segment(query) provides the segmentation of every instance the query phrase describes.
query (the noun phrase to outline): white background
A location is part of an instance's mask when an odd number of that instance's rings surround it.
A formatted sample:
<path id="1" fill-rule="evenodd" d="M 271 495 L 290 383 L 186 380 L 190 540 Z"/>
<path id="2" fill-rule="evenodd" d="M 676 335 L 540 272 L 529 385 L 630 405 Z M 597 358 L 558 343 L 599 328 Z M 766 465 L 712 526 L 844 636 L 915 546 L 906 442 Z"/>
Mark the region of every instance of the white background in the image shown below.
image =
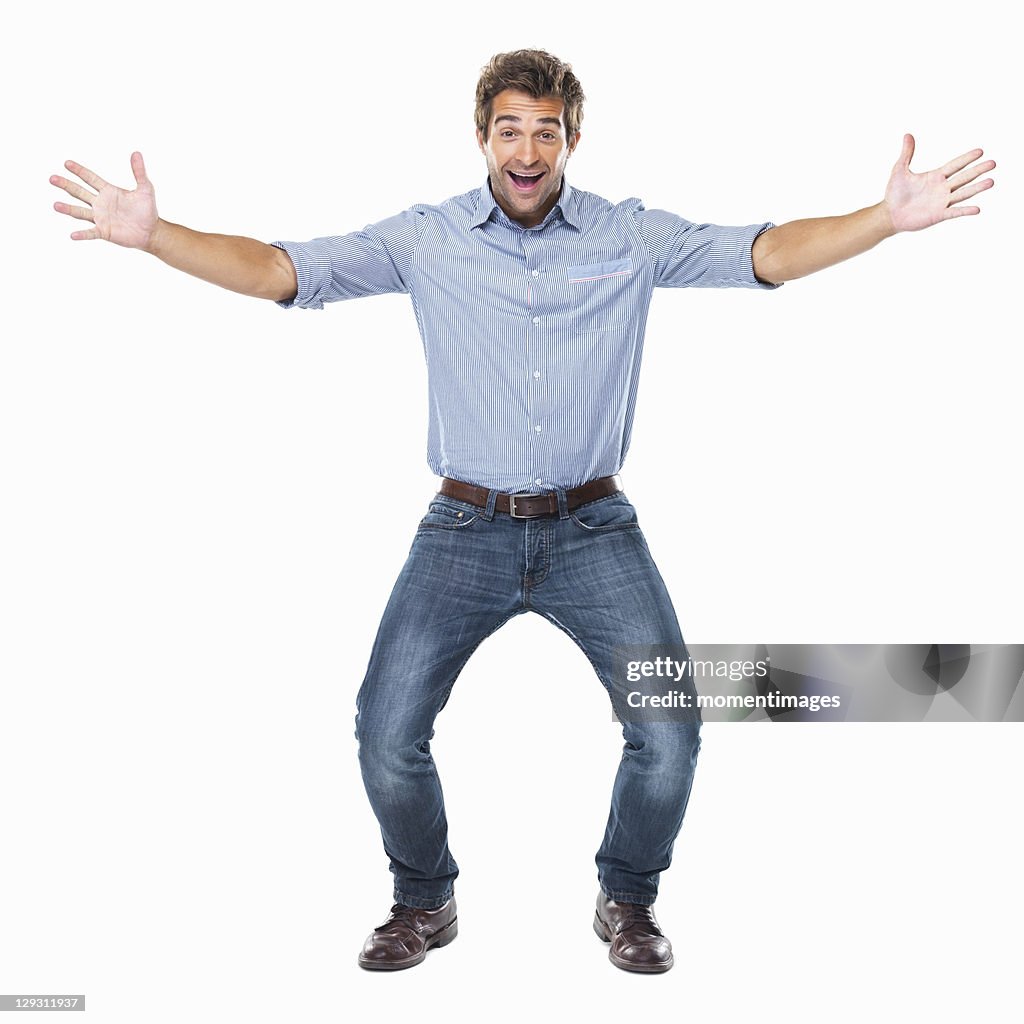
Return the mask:
<path id="1" fill-rule="evenodd" d="M 425 367 L 407 297 L 388 296 L 301 313 L 228 293 L 104 242 L 72 243 L 48 178 L 69 157 L 126 186 L 132 149 L 143 151 L 163 217 L 204 230 L 298 240 L 342 231 L 481 185 L 486 171 L 472 135 L 472 95 L 480 65 L 495 51 L 539 45 L 572 62 L 588 96 L 581 146 L 568 165 L 572 183 L 617 200 L 632 194 L 693 219 L 737 224 L 848 212 L 879 200 L 905 130 L 917 135 L 917 171 L 980 145 L 1001 164 L 979 215 L 892 240 L 859 259 L 770 293 L 692 290 L 655 296 L 626 485 L 690 642 L 1012 642 L 1022 640 L 1018 278 L 1019 60 L 1008 15 L 953 5 L 862 4 L 834 13 L 817 4 L 571 7 L 301 4 L 52 4 L 14 15 L 3 65 L 7 298 L 0 367 L 0 830 L 0 993 L 86 992 L 90 1020 L 341 1020 L 383 1009 L 384 1020 L 428 1012 L 459 1020 L 658 1012 L 705 1020 L 1009 1019 L 1020 913 L 1019 725 L 709 726 L 686 824 L 656 907 L 679 963 L 657 979 L 615 971 L 590 928 L 598 846 L 620 742 L 603 692 L 579 650 L 540 617 L 520 617 L 483 644 L 462 675 L 435 737 L 459 862 L 460 939 L 413 971 L 383 977 L 356 968 L 357 948 L 390 905 L 390 877 L 359 778 L 351 718 L 376 626 L 435 481 L 425 462 Z"/>

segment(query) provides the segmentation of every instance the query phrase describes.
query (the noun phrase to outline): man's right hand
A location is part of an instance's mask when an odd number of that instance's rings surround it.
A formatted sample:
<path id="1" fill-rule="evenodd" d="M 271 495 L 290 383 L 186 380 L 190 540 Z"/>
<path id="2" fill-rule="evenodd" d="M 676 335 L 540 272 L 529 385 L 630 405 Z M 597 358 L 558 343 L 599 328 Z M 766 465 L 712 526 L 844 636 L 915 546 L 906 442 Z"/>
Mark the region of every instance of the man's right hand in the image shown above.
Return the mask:
<path id="1" fill-rule="evenodd" d="M 141 152 L 133 152 L 131 164 L 137 187 L 130 191 L 113 186 L 88 169 L 72 161 L 65 162 L 65 167 L 94 190 L 90 191 L 77 183 L 54 174 L 49 181 L 86 205 L 76 206 L 61 202 L 54 203 L 55 211 L 91 223 L 92 227 L 70 233 L 73 240 L 104 239 L 122 246 L 146 251 L 170 266 L 209 282 L 245 295 L 281 301 L 293 301 L 298 291 L 297 273 L 285 249 L 247 237 L 199 232 L 158 218 L 154 189 L 146 174 Z"/>
<path id="2" fill-rule="evenodd" d="M 54 210 L 76 219 L 91 222 L 92 228 L 73 231 L 70 236 L 74 240 L 88 240 L 101 238 L 125 247 L 149 250 L 160 221 L 156 206 L 154 189 L 146 174 L 142 154 L 135 151 L 131 157 L 131 165 L 137 188 L 129 191 L 110 184 L 92 171 L 73 161 L 67 160 L 64 167 L 94 189 L 95 193 L 74 182 L 58 175 L 50 176 L 50 182 L 86 205 L 76 206 L 61 202 L 54 202 Z"/>

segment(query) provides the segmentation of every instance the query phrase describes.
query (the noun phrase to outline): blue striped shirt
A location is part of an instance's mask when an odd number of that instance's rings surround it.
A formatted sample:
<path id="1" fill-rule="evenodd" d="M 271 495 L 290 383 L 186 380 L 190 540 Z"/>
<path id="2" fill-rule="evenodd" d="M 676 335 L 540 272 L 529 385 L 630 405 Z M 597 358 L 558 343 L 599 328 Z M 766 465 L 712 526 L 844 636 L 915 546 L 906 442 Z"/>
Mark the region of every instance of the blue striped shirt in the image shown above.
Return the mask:
<path id="1" fill-rule="evenodd" d="M 386 293 L 405 293 L 411 296 L 427 362 L 429 413 L 427 460 L 434 473 L 510 493 L 567 488 L 619 471 L 629 448 L 649 303 L 654 287 L 776 287 L 756 281 L 752 268 L 751 243 L 772 222 L 742 227 L 696 224 L 663 210 L 648 210 L 634 197 L 616 204 L 570 186 L 564 179 L 559 201 L 540 225 L 527 229 L 508 218 L 494 200 L 489 184 L 436 205 L 421 205 L 347 235 L 319 238 L 303 243 L 276 241 L 295 263 L 298 295 L 280 306 L 321 309 L 324 303 Z"/>

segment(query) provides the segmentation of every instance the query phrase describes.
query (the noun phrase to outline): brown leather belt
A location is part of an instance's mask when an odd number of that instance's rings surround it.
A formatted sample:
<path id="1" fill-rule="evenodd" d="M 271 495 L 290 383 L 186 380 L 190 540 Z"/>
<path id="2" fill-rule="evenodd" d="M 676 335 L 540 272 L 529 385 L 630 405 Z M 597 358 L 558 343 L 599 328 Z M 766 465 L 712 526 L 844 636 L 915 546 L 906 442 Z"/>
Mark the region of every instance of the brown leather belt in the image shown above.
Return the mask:
<path id="1" fill-rule="evenodd" d="M 529 518 L 559 514 L 557 494 L 553 491 L 535 494 L 514 494 L 498 493 L 495 503 L 495 511 L 509 514 L 516 518 Z M 580 486 L 566 491 L 567 504 L 569 512 L 586 503 L 622 491 L 621 480 L 617 474 L 592 480 Z M 444 477 L 438 493 L 483 508 L 487 507 L 489 492 L 487 488 Z"/>

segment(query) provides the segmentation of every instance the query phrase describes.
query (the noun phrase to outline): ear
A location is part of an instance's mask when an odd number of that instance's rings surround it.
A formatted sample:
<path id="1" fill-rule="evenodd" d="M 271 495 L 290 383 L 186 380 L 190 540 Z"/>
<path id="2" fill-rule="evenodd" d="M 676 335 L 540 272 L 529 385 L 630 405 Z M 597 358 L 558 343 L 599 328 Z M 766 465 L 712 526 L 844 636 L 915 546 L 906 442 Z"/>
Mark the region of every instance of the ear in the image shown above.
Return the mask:
<path id="1" fill-rule="evenodd" d="M 578 130 L 569 140 L 569 155 L 571 155 L 574 151 L 579 142 L 582 133 Z"/>
<path id="2" fill-rule="evenodd" d="M 479 148 L 481 152 L 486 154 L 486 149 L 483 134 L 480 129 L 476 129 L 476 136 Z"/>

